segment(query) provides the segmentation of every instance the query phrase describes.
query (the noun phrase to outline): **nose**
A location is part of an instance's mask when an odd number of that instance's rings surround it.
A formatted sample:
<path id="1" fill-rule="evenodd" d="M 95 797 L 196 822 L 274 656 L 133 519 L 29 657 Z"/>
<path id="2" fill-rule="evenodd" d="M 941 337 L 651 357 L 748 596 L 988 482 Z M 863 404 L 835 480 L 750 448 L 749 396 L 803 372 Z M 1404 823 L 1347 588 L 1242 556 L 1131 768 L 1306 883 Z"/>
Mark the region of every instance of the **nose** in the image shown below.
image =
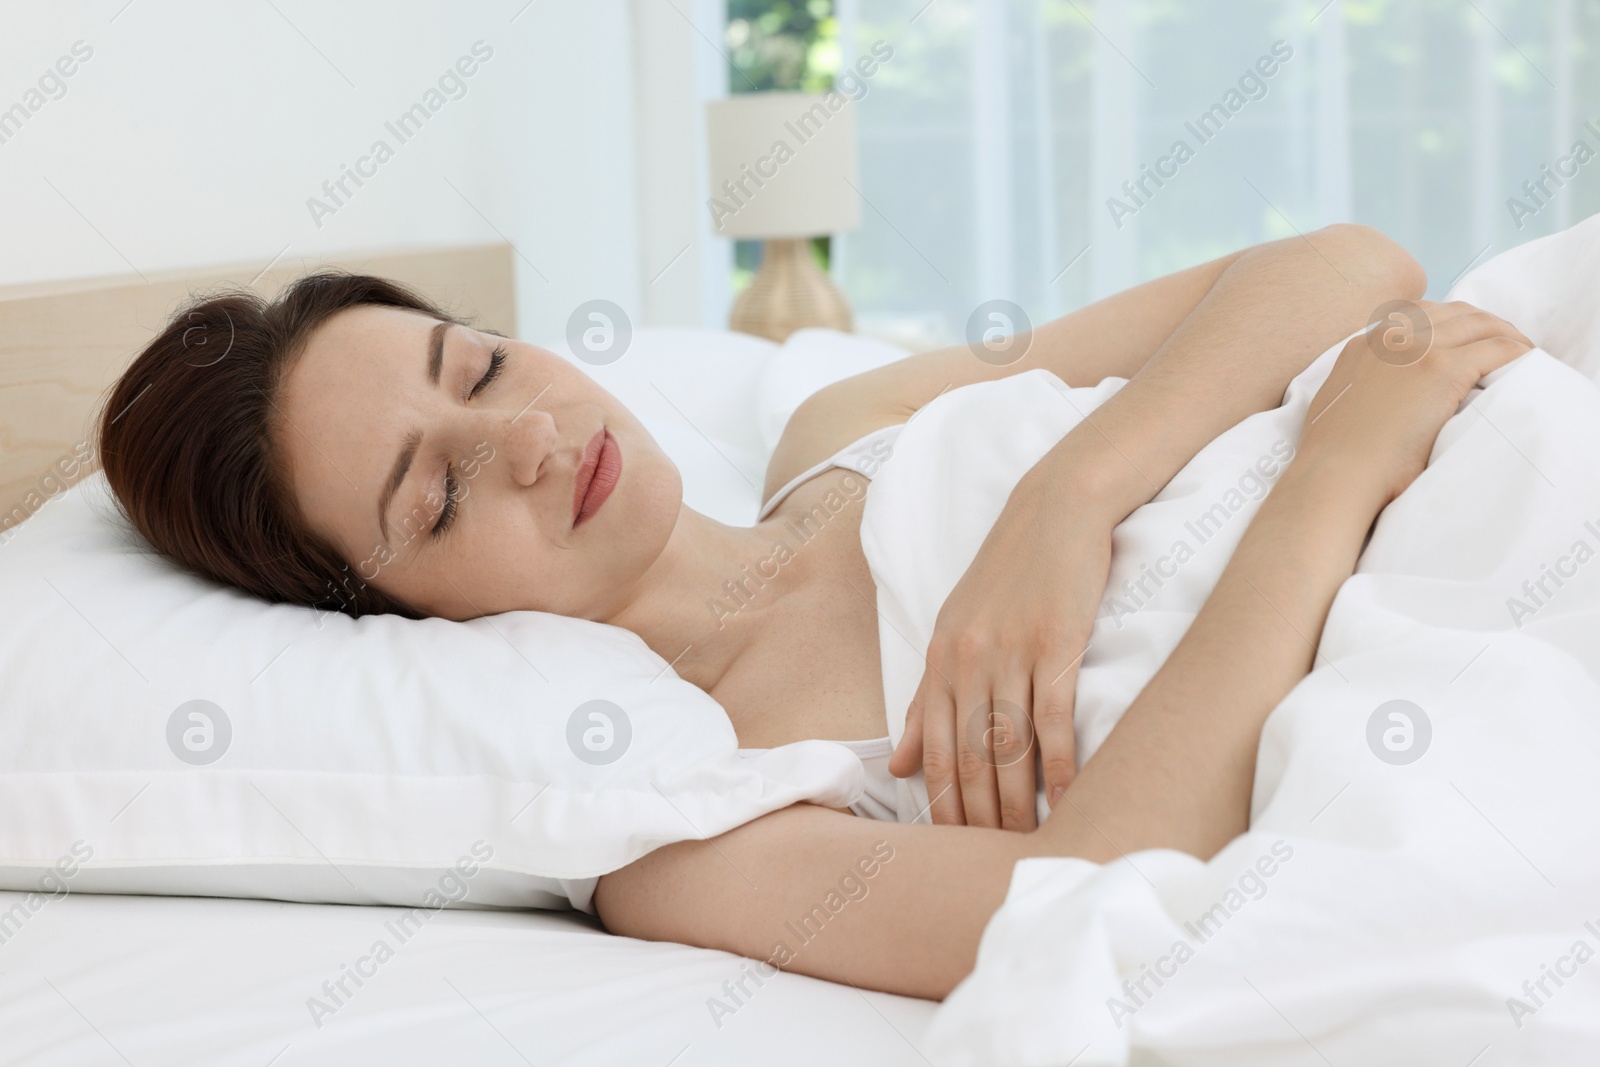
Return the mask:
<path id="1" fill-rule="evenodd" d="M 553 417 L 549 412 L 530 406 L 517 415 L 508 414 L 498 436 L 509 471 L 516 484 L 524 487 L 533 485 L 539 479 L 542 466 L 559 441 Z"/>

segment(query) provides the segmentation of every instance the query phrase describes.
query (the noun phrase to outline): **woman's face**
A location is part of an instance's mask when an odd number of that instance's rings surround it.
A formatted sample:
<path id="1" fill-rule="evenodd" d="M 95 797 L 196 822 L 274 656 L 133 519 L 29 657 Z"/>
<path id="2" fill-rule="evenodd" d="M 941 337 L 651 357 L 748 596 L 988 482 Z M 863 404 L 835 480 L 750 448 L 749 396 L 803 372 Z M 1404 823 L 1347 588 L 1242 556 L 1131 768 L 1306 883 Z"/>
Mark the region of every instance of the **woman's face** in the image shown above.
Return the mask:
<path id="1" fill-rule="evenodd" d="M 680 514 L 682 481 L 676 468 L 633 415 L 575 365 L 549 351 L 401 309 L 363 305 L 339 313 L 316 330 L 280 385 L 274 443 L 287 461 L 291 489 L 311 529 L 341 551 L 358 578 L 428 614 L 456 620 L 526 608 L 597 620 L 617 611 L 661 552 Z"/>

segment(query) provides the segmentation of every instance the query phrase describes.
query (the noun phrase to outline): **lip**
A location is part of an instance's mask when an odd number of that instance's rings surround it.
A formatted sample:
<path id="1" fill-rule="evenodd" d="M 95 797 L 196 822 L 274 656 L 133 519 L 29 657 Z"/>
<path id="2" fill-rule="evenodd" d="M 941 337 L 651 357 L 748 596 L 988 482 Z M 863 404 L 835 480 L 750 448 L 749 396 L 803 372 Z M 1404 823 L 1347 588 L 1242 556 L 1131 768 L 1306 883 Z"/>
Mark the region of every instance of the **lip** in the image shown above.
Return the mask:
<path id="1" fill-rule="evenodd" d="M 600 509 L 615 487 L 621 473 L 622 457 L 616 440 L 603 426 L 591 439 L 585 450 L 583 458 L 574 476 L 573 526 L 577 527 L 588 520 Z"/>

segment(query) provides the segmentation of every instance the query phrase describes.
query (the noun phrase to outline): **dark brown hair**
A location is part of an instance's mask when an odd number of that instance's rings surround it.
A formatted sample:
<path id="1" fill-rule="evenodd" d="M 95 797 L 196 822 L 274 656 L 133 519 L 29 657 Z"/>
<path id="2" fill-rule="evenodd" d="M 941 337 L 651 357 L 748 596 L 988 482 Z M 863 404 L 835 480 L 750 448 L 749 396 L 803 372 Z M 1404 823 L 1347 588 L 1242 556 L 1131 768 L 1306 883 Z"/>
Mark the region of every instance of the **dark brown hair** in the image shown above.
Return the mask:
<path id="1" fill-rule="evenodd" d="M 288 485 L 287 470 L 274 436 L 289 431 L 276 404 L 280 383 L 314 330 L 343 310 L 369 304 L 411 310 L 442 320 L 461 322 L 404 285 L 373 276 L 323 270 L 300 277 L 270 302 L 250 290 L 231 290 L 191 300 L 137 356 L 106 398 L 99 422 L 99 447 L 107 480 L 129 522 L 158 552 L 202 576 L 241 588 L 267 600 L 341 611 L 355 617 L 372 613 L 421 614 L 362 580 L 335 548 L 309 530 Z"/>

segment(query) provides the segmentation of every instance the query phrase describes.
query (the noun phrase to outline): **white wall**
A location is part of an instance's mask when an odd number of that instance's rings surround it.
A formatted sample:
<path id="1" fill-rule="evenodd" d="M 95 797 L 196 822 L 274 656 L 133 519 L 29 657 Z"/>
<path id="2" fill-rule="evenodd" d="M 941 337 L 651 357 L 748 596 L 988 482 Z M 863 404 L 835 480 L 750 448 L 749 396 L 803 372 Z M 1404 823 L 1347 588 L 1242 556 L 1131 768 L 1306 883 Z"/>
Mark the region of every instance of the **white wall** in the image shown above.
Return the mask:
<path id="1" fill-rule="evenodd" d="M 705 102 L 728 94 L 727 59 L 714 43 L 724 40 L 726 0 L 631 0 L 634 34 L 634 92 L 640 211 L 641 317 L 647 324 L 670 326 L 723 325 L 731 302 L 728 284 L 733 252 L 731 240 L 714 234 L 706 205 L 708 180 L 705 132 Z"/>
<path id="2" fill-rule="evenodd" d="M 94 53 L 0 148 L 0 284 L 221 263 L 321 257 L 347 251 L 510 239 L 518 249 L 520 331 L 529 341 L 554 342 L 577 304 L 600 297 L 637 309 L 647 268 L 639 253 L 631 0 L 506 0 L 468 5 L 395 0 L 331 4 L 312 0 L 257 0 L 226 4 L 179 0 L 103 0 L 0 8 L 0 111 L 23 101 L 42 75 L 81 39 Z M 383 127 L 426 93 L 480 39 L 494 53 L 407 143 Z M 395 152 L 335 213 L 316 224 L 306 202 L 383 138 Z"/>

